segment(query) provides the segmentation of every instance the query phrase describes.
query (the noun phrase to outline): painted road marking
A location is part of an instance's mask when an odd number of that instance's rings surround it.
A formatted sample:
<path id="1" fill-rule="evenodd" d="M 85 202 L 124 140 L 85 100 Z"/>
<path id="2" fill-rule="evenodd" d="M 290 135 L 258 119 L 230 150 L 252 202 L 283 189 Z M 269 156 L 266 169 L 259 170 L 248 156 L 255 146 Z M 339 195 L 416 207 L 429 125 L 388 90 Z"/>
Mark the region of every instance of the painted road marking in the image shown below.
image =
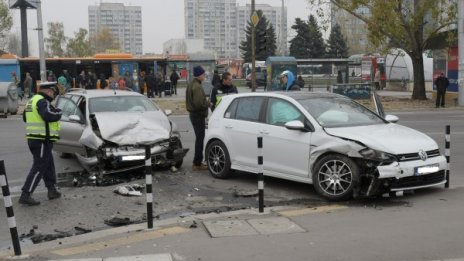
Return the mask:
<path id="1" fill-rule="evenodd" d="M 184 233 L 185 233 L 191 230 L 186 228 L 180 227 L 172 227 L 168 228 L 137 234 L 109 240 L 105 241 L 97 242 L 74 247 L 67 248 L 51 251 L 51 253 L 56 254 L 62 256 L 68 256 L 88 252 L 93 251 L 97 251 L 109 248 L 110 247 L 115 247 L 157 238 Z"/>
<path id="2" fill-rule="evenodd" d="M 293 210 L 280 211 L 279 214 L 286 217 L 293 217 L 311 214 L 318 213 L 326 212 L 344 209 L 348 208 L 347 206 L 337 205 L 331 205 L 327 206 L 323 206 L 311 208 L 304 208 Z"/>

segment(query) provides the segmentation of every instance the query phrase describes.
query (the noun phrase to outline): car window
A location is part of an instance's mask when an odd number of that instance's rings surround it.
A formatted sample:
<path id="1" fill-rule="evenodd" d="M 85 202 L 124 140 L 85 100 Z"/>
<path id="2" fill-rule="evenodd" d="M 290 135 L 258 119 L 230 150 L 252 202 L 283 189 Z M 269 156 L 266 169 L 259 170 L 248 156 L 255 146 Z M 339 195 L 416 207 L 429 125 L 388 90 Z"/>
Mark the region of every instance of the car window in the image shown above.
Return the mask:
<path id="1" fill-rule="evenodd" d="M 65 121 L 69 121 L 69 116 L 73 115 L 77 115 L 78 116 L 82 119 L 84 118 L 76 103 L 72 100 L 70 98 L 64 97 L 60 97 L 57 102 L 56 107 L 62 110 L 62 115 L 61 120 Z"/>
<path id="2" fill-rule="evenodd" d="M 259 121 L 260 117 L 260 112 L 262 105 L 264 101 L 264 97 L 243 97 L 239 99 L 239 100 L 236 112 L 235 119 L 251 121 Z"/>
<path id="3" fill-rule="evenodd" d="M 239 99 L 235 99 L 229 106 L 224 115 L 224 118 L 235 118 L 237 106 L 238 106 Z"/>
<path id="4" fill-rule="evenodd" d="M 120 111 L 129 112 L 154 111 L 160 110 L 151 101 L 144 96 L 110 96 L 106 97 L 98 97 L 89 99 L 89 113 L 104 112 L 122 112 Z"/>
<path id="5" fill-rule="evenodd" d="M 385 124 L 386 122 L 376 114 L 365 107 L 348 98 L 332 97 L 319 97 L 315 98 L 297 99 L 297 100 L 311 115 L 322 127 L 337 127 L 358 126 L 380 124 Z"/>
<path id="6" fill-rule="evenodd" d="M 303 122 L 304 116 L 294 105 L 287 101 L 282 99 L 270 98 L 267 106 L 266 115 L 266 123 L 274 125 L 282 126 L 287 122 L 295 120 L 299 120 Z"/>

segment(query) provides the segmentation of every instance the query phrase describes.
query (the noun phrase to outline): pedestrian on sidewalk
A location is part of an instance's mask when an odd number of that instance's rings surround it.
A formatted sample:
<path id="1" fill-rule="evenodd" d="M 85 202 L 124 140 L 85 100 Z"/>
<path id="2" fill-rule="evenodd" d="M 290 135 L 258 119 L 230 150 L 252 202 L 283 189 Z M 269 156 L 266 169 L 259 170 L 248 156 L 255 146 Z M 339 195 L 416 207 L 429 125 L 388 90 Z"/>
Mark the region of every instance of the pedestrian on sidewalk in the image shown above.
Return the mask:
<path id="1" fill-rule="evenodd" d="M 205 134 L 206 119 L 208 115 L 208 108 L 210 107 L 210 103 L 207 101 L 205 93 L 202 86 L 202 83 L 205 79 L 205 70 L 200 66 L 194 66 L 193 71 L 194 78 L 188 85 L 186 91 L 186 108 L 189 113 L 189 117 L 194 129 L 195 135 L 196 136 L 195 143 L 195 152 L 193 162 L 192 171 L 198 171 L 207 170 L 207 166 L 202 164 L 203 158 L 203 146 Z"/>
<path id="2" fill-rule="evenodd" d="M 300 86 L 296 82 L 294 74 L 290 71 L 286 70 L 282 72 L 280 76 L 281 81 L 283 84 L 283 90 L 288 91 L 299 91 L 301 90 Z"/>
<path id="3" fill-rule="evenodd" d="M 53 146 L 53 142 L 59 139 L 59 135 L 60 125 L 59 121 L 62 115 L 61 110 L 52 106 L 51 103 L 59 92 L 56 82 L 45 82 L 40 84 L 40 89 L 39 93 L 35 95 L 27 102 L 23 115 L 23 120 L 26 124 L 26 136 L 29 148 L 33 156 L 33 164 L 31 169 L 22 188 L 22 193 L 18 203 L 32 206 L 41 204 L 31 197 L 42 177 L 48 190 L 48 197 L 50 200 L 60 198 L 62 194 L 56 190 L 56 177 L 55 168 L 52 151 Z"/>
<path id="4" fill-rule="evenodd" d="M 177 95 L 177 83 L 180 77 L 179 76 L 175 68 L 174 68 L 170 76 L 170 80 L 172 85 L 172 89 L 175 95 Z"/>
<path id="5" fill-rule="evenodd" d="M 23 86 L 24 90 L 23 94 L 25 98 L 29 99 L 32 91 L 33 81 L 32 77 L 31 77 L 29 72 L 26 72 L 26 74 L 25 78 L 23 82 Z"/>
<path id="6" fill-rule="evenodd" d="M 446 91 L 449 85 L 449 81 L 447 77 L 444 76 L 444 73 L 441 73 L 439 77 L 435 80 L 435 83 L 437 91 L 436 104 L 436 108 L 439 108 L 440 104 L 442 106 L 440 107 L 445 107 L 445 99 Z"/>

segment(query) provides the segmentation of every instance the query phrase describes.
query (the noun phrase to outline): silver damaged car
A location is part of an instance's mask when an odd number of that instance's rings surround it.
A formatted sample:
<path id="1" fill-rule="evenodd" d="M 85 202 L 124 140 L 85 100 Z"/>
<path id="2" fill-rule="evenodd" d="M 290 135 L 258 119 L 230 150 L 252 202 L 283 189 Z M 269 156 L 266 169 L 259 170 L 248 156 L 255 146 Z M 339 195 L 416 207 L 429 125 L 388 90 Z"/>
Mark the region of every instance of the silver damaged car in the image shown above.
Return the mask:
<path id="1" fill-rule="evenodd" d="M 58 98 L 56 106 L 64 112 L 61 121 L 60 140 L 55 143 L 54 150 L 64 155 L 69 154 L 75 155 L 82 166 L 90 173 L 99 175 L 125 171 L 145 166 L 145 146 L 150 146 L 152 161 L 155 166 L 168 167 L 174 166 L 178 168 L 182 165 L 184 156 L 189 150 L 182 147 L 179 131 L 174 123 L 169 120 L 168 115 L 172 112 L 168 110 L 165 112 L 159 109 L 156 104 L 143 95 L 131 91 L 111 90 L 83 90 L 79 89 L 70 92 Z"/>

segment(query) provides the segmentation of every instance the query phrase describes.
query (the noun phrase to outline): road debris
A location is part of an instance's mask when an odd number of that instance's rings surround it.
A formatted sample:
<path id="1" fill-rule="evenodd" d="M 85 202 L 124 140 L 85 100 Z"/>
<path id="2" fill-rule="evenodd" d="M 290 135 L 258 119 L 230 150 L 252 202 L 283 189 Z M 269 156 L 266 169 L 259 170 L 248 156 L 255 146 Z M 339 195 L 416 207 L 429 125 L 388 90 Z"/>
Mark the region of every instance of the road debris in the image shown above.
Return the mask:
<path id="1" fill-rule="evenodd" d="M 143 186 L 138 184 L 131 184 L 133 185 L 128 184 L 130 185 L 125 185 L 116 187 L 113 191 L 114 192 L 120 195 L 127 196 L 142 196 Z"/>

